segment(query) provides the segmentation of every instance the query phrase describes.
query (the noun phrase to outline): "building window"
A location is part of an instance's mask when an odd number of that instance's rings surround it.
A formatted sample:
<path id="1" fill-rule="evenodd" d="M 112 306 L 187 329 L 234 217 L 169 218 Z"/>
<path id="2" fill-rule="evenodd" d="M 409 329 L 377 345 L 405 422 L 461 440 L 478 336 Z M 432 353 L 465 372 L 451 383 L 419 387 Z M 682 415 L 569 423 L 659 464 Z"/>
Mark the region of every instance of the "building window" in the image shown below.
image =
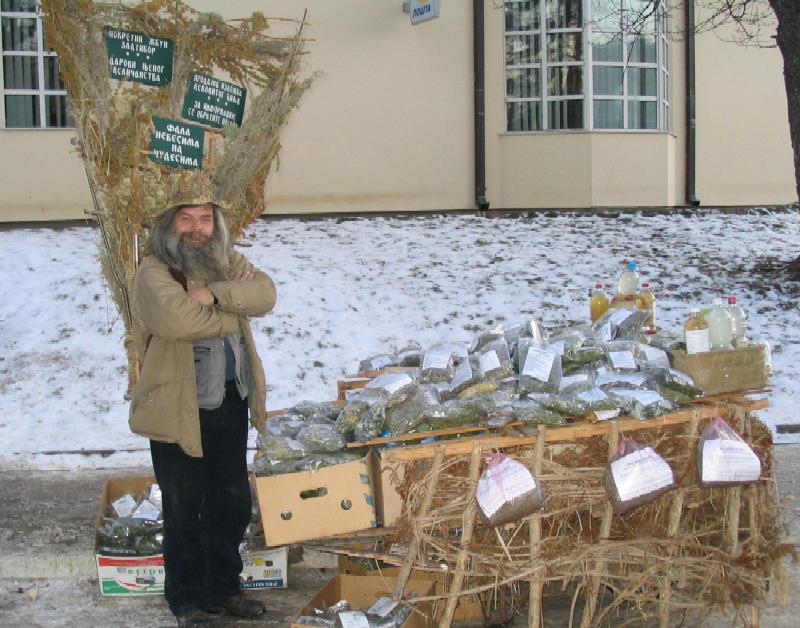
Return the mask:
<path id="1" fill-rule="evenodd" d="M 2 43 L 4 110 L 5 114 L 5 128 L 60 128 L 74 126 L 67 112 L 66 92 L 59 76 L 58 62 L 55 52 L 45 49 L 41 17 L 38 13 L 36 0 L 0 0 L 0 39 Z"/>
<path id="2" fill-rule="evenodd" d="M 650 0 L 505 0 L 505 59 L 507 130 L 511 132 L 575 129 L 669 130 L 669 43 L 666 35 L 665 12 L 660 2 L 655 4 Z"/>

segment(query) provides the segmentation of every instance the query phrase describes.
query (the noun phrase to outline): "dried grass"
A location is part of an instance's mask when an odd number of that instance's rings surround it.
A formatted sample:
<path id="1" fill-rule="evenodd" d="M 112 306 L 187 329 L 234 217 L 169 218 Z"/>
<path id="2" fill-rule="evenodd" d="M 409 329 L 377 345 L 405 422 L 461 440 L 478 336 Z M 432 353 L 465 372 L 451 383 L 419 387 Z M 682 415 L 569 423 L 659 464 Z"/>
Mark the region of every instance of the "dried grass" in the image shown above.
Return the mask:
<path id="1" fill-rule="evenodd" d="M 501 528 L 478 528 L 470 544 L 464 594 L 494 589 L 538 577 L 542 583 L 573 593 L 573 605 L 587 591 L 604 591 L 604 605 L 593 615 L 593 624 L 609 623 L 611 614 L 622 607 L 645 624 L 664 614 L 707 611 L 710 607 L 739 610 L 742 605 L 762 605 L 770 580 L 781 590 L 785 576 L 781 561 L 793 548 L 780 544 L 780 515 L 774 490 L 770 431 L 750 414 L 734 411 L 733 422 L 739 421 L 742 436 L 759 455 L 764 466 L 761 481 L 747 488 L 700 488 L 694 462 L 699 435 L 689 438 L 684 426 L 636 431 L 635 439 L 656 449 L 673 467 L 679 488 L 627 513 L 611 517 L 608 537 L 601 536 L 601 523 L 609 505 L 602 479 L 608 457 L 608 442 L 597 436 L 569 443 L 547 443 L 539 477 L 548 499 L 545 512 Z M 416 513 L 431 474 L 430 461 L 404 462 L 400 491 L 404 501 L 404 511 L 392 541 L 405 543 L 416 528 L 423 537 L 414 567 L 434 571 L 446 563 L 452 571 L 460 546 L 463 514 L 470 491 L 467 473 L 469 455 L 445 459 L 432 509 L 426 518 Z M 527 522 L 539 519 L 542 539 L 532 547 Z M 504 452 L 530 464 L 530 451 L 518 450 Z M 673 501 L 680 500 L 673 514 Z"/>
<path id="2" fill-rule="evenodd" d="M 247 225 L 264 212 L 264 185 L 280 147 L 279 133 L 314 77 L 300 80 L 305 15 L 292 37 L 271 37 L 269 20 L 258 12 L 245 19 L 225 21 L 216 14 L 197 12 L 179 0 L 147 0 L 137 4 L 96 2 L 89 0 L 42 0 L 47 45 L 58 53 L 60 73 L 69 97 L 69 111 L 76 127 L 76 149 L 85 166 L 94 205 L 92 212 L 102 232 L 101 267 L 128 333 L 132 324 L 128 292 L 137 265 L 138 253 L 146 245 L 147 225 L 160 213 L 175 190 L 211 185 L 224 210 L 233 238 L 239 237 Z M 191 172 L 154 163 L 146 158 L 153 117 L 179 118 L 189 75 L 194 71 L 223 77 L 248 89 L 247 108 L 242 128 L 208 129 L 203 172 Z M 111 80 L 102 30 L 106 25 L 171 39 L 174 47 L 172 84 L 161 88 Z"/>

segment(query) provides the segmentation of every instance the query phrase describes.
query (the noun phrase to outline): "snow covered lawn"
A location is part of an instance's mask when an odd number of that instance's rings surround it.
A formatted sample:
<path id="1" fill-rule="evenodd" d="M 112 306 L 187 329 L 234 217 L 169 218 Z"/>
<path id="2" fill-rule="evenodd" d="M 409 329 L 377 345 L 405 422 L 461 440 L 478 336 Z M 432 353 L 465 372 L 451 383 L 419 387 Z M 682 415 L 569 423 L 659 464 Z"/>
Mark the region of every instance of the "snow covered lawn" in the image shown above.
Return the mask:
<path id="1" fill-rule="evenodd" d="M 757 210 L 743 215 L 709 210 L 688 213 L 599 215 L 550 214 L 498 219 L 463 216 L 258 221 L 247 232 L 241 251 L 276 280 L 279 302 L 273 313 L 252 323 L 267 372 L 270 410 L 307 400 L 334 399 L 337 379 L 356 370 L 359 360 L 416 342 L 424 346 L 444 340 L 468 340 L 479 331 L 533 317 L 548 325 L 587 318 L 586 290 L 598 281 L 613 287 L 626 259 L 635 259 L 657 295 L 657 324 L 677 331 L 693 306 L 709 305 L 714 296 L 735 295 L 748 315 L 748 334 L 768 340 L 772 348 L 773 378 L 772 407 L 761 415 L 771 425 L 800 422 L 794 408 L 800 398 L 800 328 L 797 311 L 800 283 L 785 281 L 773 267 L 800 254 L 800 212 Z M 29 229 L 0 231 L 0 467 L 69 468 L 150 464 L 146 440 L 128 432 L 125 360 L 122 344 L 123 327 L 99 272 L 96 229 L 78 227 L 62 229 Z M 52 454 L 82 450 L 103 451 L 103 455 Z"/>

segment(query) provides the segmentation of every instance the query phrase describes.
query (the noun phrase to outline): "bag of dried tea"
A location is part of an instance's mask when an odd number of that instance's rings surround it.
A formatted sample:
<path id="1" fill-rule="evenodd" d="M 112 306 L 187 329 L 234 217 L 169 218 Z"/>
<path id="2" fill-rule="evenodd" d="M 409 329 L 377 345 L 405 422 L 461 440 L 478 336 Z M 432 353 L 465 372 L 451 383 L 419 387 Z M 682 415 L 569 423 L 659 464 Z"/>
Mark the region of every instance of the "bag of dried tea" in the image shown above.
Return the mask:
<path id="1" fill-rule="evenodd" d="M 670 466 L 656 451 L 629 438 L 624 438 L 620 441 L 617 451 L 607 465 L 604 478 L 604 484 L 614 511 L 619 514 L 623 513 L 635 507 L 651 502 L 659 496 L 675 487 L 674 475 Z"/>
<path id="2" fill-rule="evenodd" d="M 555 350 L 549 347 L 538 348 L 533 346 L 524 346 L 524 339 L 521 339 L 518 348 L 520 362 L 519 385 L 520 394 L 535 392 L 547 392 L 554 393 L 558 391 L 561 379 L 561 359 Z"/>
<path id="3" fill-rule="evenodd" d="M 480 368 L 479 360 L 477 356 L 473 356 L 463 360 L 455 369 L 453 377 L 450 384 L 450 394 L 456 395 L 476 384 L 482 381 L 483 374 Z"/>
<path id="4" fill-rule="evenodd" d="M 701 485 L 705 487 L 719 487 L 741 485 L 757 481 L 761 473 L 761 463 L 759 458 L 741 437 L 720 417 L 715 417 L 701 434 L 697 456 L 697 470 Z"/>
<path id="5" fill-rule="evenodd" d="M 481 370 L 483 372 L 484 378 L 495 381 L 500 381 L 510 376 L 514 373 L 508 346 L 504 338 L 491 342 L 482 347 L 477 353 Z"/>
<path id="6" fill-rule="evenodd" d="M 362 390 L 362 394 L 366 397 L 371 396 L 381 398 L 388 405 L 392 405 L 401 402 L 412 392 L 416 385 L 416 372 L 411 373 L 402 372 L 393 373 L 386 373 L 377 377 L 367 384 Z"/>
<path id="7" fill-rule="evenodd" d="M 447 348 L 442 348 L 438 349 L 431 349 L 425 352 L 422 359 L 420 375 L 420 382 L 426 383 L 449 382 L 453 376 L 454 362 L 451 351 Z"/>
<path id="8" fill-rule="evenodd" d="M 523 463 L 501 453 L 488 456 L 486 467 L 479 479 L 476 494 L 476 498 L 482 518 L 488 525 L 497 526 L 516 521 L 542 509 L 545 504 L 544 494 L 540 483 Z"/>

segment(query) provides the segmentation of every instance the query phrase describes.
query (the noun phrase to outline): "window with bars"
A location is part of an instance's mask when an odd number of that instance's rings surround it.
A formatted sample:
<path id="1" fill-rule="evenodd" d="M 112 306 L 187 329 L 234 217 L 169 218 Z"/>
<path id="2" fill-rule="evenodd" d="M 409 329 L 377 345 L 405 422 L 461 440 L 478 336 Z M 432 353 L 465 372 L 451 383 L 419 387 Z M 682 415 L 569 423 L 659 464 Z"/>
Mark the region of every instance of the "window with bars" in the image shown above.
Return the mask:
<path id="1" fill-rule="evenodd" d="M 0 0 L 0 38 L 2 45 L 4 110 L 5 128 L 60 128 L 74 126 L 67 112 L 66 92 L 59 76 L 58 61 L 55 53 L 45 48 L 41 18 L 38 12 L 36 0 Z"/>
<path id="2" fill-rule="evenodd" d="M 665 14 L 661 3 L 648 0 L 505 0 L 505 59 L 507 130 L 511 132 L 577 129 L 669 130 L 669 42 L 666 35 Z"/>

